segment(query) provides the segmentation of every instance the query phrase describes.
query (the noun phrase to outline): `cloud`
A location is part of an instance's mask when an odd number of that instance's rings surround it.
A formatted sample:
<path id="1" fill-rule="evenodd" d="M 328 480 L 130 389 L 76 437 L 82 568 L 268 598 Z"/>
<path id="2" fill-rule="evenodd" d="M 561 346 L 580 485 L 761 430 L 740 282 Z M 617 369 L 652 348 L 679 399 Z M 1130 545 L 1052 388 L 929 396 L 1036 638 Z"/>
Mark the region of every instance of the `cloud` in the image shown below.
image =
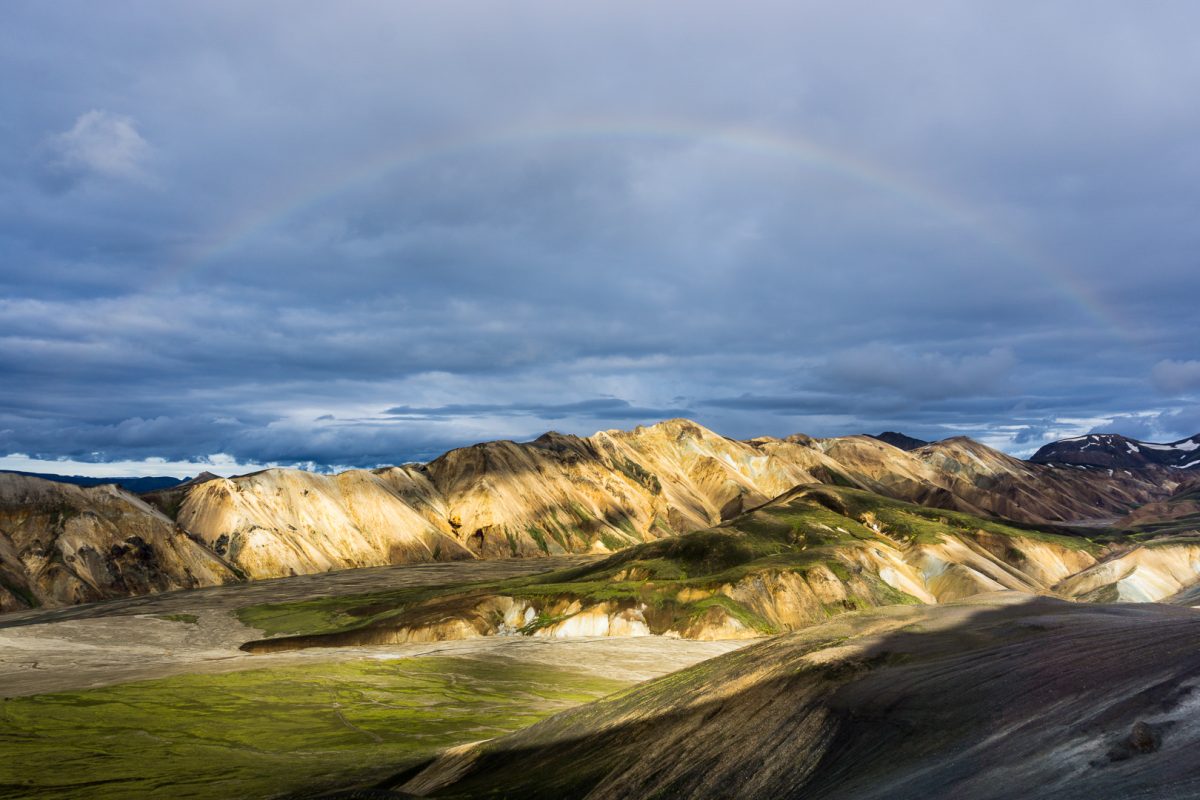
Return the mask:
<path id="1" fill-rule="evenodd" d="M 1180 360 L 1166 359 L 1156 363 L 1152 370 L 1152 379 L 1157 388 L 1165 393 L 1173 395 L 1185 394 L 1200 390 L 1200 360 Z"/>
<path id="2" fill-rule="evenodd" d="M 1115 414 L 1105 421 L 1090 428 L 1087 433 L 1117 433 L 1131 438 L 1152 442 L 1172 442 L 1192 437 L 1200 432 L 1200 405 L 1195 405 L 1154 411 Z"/>
<path id="3" fill-rule="evenodd" d="M 954 356 L 936 352 L 914 352 L 894 345 L 877 343 L 844 351 L 828 361 L 822 371 L 829 381 L 844 391 L 891 391 L 906 397 L 921 399 L 964 397 L 1010 390 L 1010 380 L 1019 362 L 1009 348 L 995 348 L 985 353 Z"/>
<path id="4" fill-rule="evenodd" d="M 487 404 L 451 404 L 434 407 L 397 406 L 387 409 L 386 414 L 407 419 L 424 419 L 491 416 L 528 416 L 548 420 L 571 418 L 585 419 L 657 421 L 668 418 L 690 416 L 693 412 L 685 408 L 660 408 L 635 406 L 624 400 L 616 398 L 599 398 L 590 400 L 556 404 Z"/>
<path id="5" fill-rule="evenodd" d="M 144 166 L 151 147 L 138 131 L 132 118 L 107 111 L 93 109 L 80 115 L 69 130 L 47 137 L 46 146 L 49 154 L 46 168 L 48 175 L 66 183 L 72 183 L 90 175 L 110 178 L 133 179 L 144 177 Z"/>
<path id="6" fill-rule="evenodd" d="M 1200 54 L 1192 40 L 1200 10 L 1182 3 L 1145 10 L 1100 0 L 1084 16 L 1068 5 L 963 4 L 938 0 L 919 18 L 903 7 L 765 3 L 732 19 L 724 4 L 697 0 L 684 15 L 663 4 L 522 1 L 464 16 L 448 4 L 360 3 L 352 15 L 331 6 L 215 1 L 160 14 L 90 5 L 12 4 L 0 29 L 0 73 L 7 111 L 0 135 L 0 452 L 86 459 L 234 457 L 238 462 L 377 465 L 489 438 L 532 438 L 548 428 L 579 434 L 685 414 L 729 436 L 903 431 L 925 439 L 965 432 L 1012 449 L 1149 412 L 1161 429 L 1185 427 L 1186 409 L 1165 406 L 1164 395 L 1194 392 L 1197 236 L 1188 225 L 1200 176 L 1200 119 L 1187 88 L 1200 82 Z"/>

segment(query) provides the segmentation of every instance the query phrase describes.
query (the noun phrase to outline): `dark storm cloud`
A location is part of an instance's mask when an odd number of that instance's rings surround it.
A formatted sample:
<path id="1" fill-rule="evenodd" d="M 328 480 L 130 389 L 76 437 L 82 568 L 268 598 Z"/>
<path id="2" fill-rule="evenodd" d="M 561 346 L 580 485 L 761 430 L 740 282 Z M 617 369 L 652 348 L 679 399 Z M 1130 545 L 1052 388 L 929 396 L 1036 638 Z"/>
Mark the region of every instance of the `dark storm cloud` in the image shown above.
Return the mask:
<path id="1" fill-rule="evenodd" d="M 0 452 L 96 461 L 229 455 L 242 462 L 364 466 L 421 458 L 482 438 L 529 438 L 550 427 L 580 433 L 686 414 L 730 436 L 899 430 L 928 439 L 963 432 L 1022 453 L 1050 438 L 1107 426 L 1149 438 L 1178 438 L 1200 430 L 1200 356 L 1189 324 L 1200 288 L 1195 186 L 1200 185 L 1200 60 L 1191 38 L 1200 14 L 1191 4 L 1048 3 L 1033 7 L 999 3 L 819 4 L 616 3 L 419 4 L 209 3 L 167 7 L 146 1 L 109 9 L 86 3 L 9 3 L 0 38 Z"/>

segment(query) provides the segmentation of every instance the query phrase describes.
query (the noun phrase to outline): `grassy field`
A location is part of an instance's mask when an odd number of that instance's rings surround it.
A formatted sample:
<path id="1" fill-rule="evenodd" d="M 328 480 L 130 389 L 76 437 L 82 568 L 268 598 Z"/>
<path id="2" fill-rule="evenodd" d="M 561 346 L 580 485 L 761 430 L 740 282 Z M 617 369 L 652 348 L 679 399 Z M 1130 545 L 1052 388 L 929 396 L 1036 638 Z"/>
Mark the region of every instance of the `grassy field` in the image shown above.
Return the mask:
<path id="1" fill-rule="evenodd" d="M 515 731 L 559 710 L 600 697 L 628 684 L 568 669 L 519 663 L 493 658 L 368 659 L 212 675 L 193 675 L 73 692 L 0 700 L 0 798 L 126 800 L 130 798 L 262 798 L 378 780 L 426 758 L 441 748 Z"/>

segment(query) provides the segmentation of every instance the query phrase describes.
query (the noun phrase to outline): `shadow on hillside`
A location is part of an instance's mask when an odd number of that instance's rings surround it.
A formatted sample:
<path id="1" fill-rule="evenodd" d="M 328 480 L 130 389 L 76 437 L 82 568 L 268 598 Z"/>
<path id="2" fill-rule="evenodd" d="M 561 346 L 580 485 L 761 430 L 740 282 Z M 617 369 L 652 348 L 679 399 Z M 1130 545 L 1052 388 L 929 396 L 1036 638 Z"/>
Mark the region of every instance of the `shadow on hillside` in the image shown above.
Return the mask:
<path id="1" fill-rule="evenodd" d="M 362 797 L 405 797 L 387 790 L 409 790 L 435 797 L 578 798 L 898 798 L 917 797 L 1000 798 L 1194 797 L 1200 794 L 1200 764 L 1192 756 L 1200 731 L 1185 722 L 1200 675 L 1200 613 L 1155 605 L 1084 606 L 1040 597 L 1018 602 L 884 610 L 847 616 L 822 627 L 772 639 L 553 717 L 526 729 L 393 777 Z"/>

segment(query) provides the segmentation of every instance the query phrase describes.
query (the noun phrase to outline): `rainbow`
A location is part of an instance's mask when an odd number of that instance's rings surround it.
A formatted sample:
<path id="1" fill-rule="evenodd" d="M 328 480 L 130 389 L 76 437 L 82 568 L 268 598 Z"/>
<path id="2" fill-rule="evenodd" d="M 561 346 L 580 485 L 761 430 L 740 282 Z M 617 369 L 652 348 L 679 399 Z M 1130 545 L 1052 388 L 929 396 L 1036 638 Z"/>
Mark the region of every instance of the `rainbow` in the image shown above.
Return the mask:
<path id="1" fill-rule="evenodd" d="M 241 216 L 184 257 L 167 266 L 144 289 L 152 290 L 174 285 L 187 275 L 238 251 L 258 235 L 301 212 L 338 195 L 378 180 L 381 175 L 429 159 L 493 148 L 572 140 L 599 141 L 660 141 L 668 143 L 712 145 L 785 159 L 836 173 L 899 198 L 963 230 L 995 252 L 1033 271 L 1086 313 L 1123 338 L 1133 340 L 1132 326 L 1104 301 L 1075 271 L 1004 229 L 962 200 L 903 173 L 798 135 L 740 126 L 713 126 L 683 119 L 603 118 L 482 130 L 466 135 L 432 137 L 376 153 L 350 167 L 340 166 L 307 178 L 265 205 Z"/>

